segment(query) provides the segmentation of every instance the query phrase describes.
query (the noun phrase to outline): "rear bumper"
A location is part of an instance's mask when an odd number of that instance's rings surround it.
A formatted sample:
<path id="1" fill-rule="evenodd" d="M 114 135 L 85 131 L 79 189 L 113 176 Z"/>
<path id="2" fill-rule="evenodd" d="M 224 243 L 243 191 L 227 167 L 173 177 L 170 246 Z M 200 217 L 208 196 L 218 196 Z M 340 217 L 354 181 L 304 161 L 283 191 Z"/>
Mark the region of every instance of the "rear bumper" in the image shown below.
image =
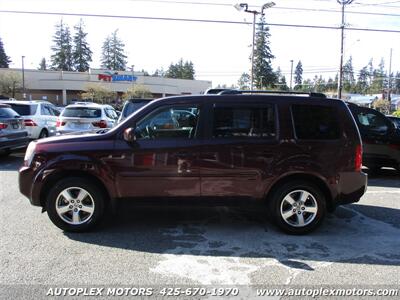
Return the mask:
<path id="1" fill-rule="evenodd" d="M 340 188 L 340 192 L 335 202 L 336 206 L 357 202 L 359 201 L 361 197 L 365 194 L 367 188 L 368 174 L 361 172 L 346 172 L 340 174 L 339 184 Z"/>
<path id="2" fill-rule="evenodd" d="M 13 150 L 21 148 L 26 147 L 29 142 L 29 139 L 26 133 L 21 136 L 16 138 L 4 140 L 0 139 L 0 150 Z"/>

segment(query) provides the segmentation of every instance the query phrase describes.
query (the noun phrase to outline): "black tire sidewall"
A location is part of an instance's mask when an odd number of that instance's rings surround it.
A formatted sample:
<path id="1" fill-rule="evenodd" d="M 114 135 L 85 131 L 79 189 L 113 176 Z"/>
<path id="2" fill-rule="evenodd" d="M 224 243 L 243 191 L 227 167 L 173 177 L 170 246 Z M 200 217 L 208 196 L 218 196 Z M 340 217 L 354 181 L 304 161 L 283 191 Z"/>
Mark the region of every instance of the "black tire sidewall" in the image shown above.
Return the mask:
<path id="1" fill-rule="evenodd" d="M 39 139 L 48 137 L 49 135 L 47 130 L 46 129 L 42 129 L 39 135 Z"/>
<path id="2" fill-rule="evenodd" d="M 76 178 L 72 178 L 64 179 L 56 183 L 52 189 L 50 190 L 46 200 L 46 207 L 47 213 L 51 221 L 59 228 L 65 231 L 72 232 L 81 232 L 88 231 L 94 228 L 101 219 L 104 213 L 104 203 L 105 203 L 103 194 L 96 184 L 92 183 L 89 179 L 74 177 Z M 91 218 L 86 222 L 82 224 L 78 225 L 74 225 L 67 223 L 61 219 L 56 211 L 56 200 L 61 191 L 69 187 L 80 187 L 84 189 L 90 193 L 93 199 L 95 207 L 94 212 Z"/>
<path id="3" fill-rule="evenodd" d="M 293 182 L 289 182 L 277 188 L 269 202 L 269 209 L 271 213 L 273 219 L 276 225 L 281 229 L 287 233 L 292 234 L 297 234 L 299 235 L 308 233 L 316 229 L 320 224 L 325 217 L 326 213 L 326 200 L 324 195 L 320 189 L 313 184 L 303 181 L 295 181 Z M 304 190 L 312 194 L 316 201 L 318 206 L 317 214 L 315 218 L 311 223 L 306 226 L 302 227 L 295 227 L 290 225 L 282 218 L 280 210 L 281 206 L 281 202 L 283 201 L 284 197 L 294 190 Z"/>

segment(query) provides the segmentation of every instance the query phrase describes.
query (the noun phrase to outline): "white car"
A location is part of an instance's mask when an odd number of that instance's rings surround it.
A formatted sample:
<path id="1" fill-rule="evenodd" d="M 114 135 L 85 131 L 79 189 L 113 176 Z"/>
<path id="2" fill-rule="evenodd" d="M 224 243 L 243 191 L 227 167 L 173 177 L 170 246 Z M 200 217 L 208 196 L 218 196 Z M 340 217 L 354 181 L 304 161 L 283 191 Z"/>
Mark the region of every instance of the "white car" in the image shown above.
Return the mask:
<path id="1" fill-rule="evenodd" d="M 88 102 L 79 102 L 65 107 L 59 117 L 56 126 L 57 134 L 61 134 L 82 131 L 89 131 L 97 129 L 113 127 L 117 120 L 118 116 L 114 108 L 109 105 L 104 105 Z"/>
<path id="2" fill-rule="evenodd" d="M 31 139 L 38 139 L 50 136 L 55 135 L 56 131 L 56 123 L 58 118 L 59 112 L 53 104 L 49 102 L 45 101 L 36 100 L 30 101 L 23 101 L 5 101 L 1 102 L 8 104 L 15 111 L 20 115 L 23 120 L 25 127 L 28 132 L 28 137 Z"/>

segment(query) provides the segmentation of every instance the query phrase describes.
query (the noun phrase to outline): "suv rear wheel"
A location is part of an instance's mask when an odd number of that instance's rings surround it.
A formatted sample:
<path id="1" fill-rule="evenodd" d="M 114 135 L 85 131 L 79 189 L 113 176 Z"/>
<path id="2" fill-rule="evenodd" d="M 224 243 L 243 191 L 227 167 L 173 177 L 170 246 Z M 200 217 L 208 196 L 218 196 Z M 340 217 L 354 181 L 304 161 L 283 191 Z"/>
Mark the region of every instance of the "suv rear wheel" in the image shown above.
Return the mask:
<path id="1" fill-rule="evenodd" d="M 99 187 L 87 179 L 81 178 L 71 178 L 59 181 L 49 192 L 46 203 L 46 207 L 50 220 L 58 227 L 63 230 L 73 232 L 83 232 L 93 228 L 98 223 L 102 217 L 104 212 L 104 196 Z"/>
<path id="2" fill-rule="evenodd" d="M 326 213 L 326 203 L 324 195 L 318 187 L 305 181 L 295 181 L 286 183 L 276 189 L 271 198 L 269 204 L 269 209 L 276 224 L 276 225 L 289 234 L 305 234 L 317 228 L 324 218 Z"/>

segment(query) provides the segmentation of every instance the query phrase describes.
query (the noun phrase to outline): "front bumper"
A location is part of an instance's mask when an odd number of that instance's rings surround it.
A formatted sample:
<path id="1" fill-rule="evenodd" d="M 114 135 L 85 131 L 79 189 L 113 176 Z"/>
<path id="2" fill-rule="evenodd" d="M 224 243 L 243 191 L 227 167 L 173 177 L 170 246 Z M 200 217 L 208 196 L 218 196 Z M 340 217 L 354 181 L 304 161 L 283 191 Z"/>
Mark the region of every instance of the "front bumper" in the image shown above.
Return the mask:
<path id="1" fill-rule="evenodd" d="M 35 178 L 34 170 L 30 167 L 28 167 L 24 166 L 19 169 L 19 189 L 21 193 L 29 199 L 31 204 L 35 206 L 41 206 L 40 199 L 39 195 L 35 195 L 34 192 L 35 182 L 34 184 Z"/>

